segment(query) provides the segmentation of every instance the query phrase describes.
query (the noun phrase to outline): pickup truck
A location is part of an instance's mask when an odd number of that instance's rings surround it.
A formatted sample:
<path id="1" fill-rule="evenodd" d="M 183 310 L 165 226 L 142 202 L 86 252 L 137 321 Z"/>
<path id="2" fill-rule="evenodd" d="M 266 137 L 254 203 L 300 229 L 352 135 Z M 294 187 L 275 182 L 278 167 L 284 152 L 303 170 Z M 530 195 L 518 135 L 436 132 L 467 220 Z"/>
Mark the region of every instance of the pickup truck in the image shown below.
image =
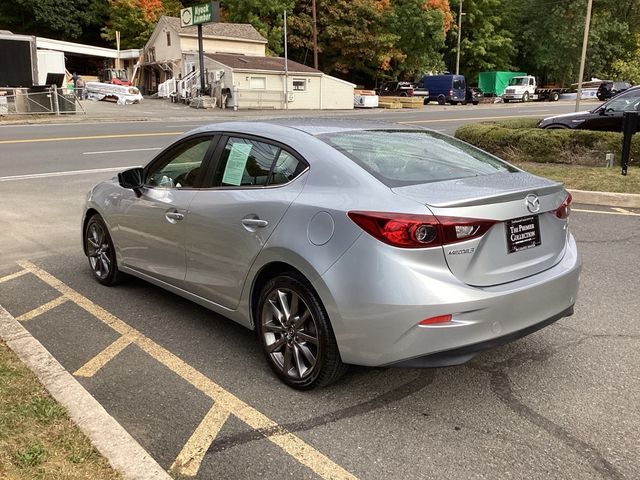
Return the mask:
<path id="1" fill-rule="evenodd" d="M 511 101 L 518 101 L 527 102 L 531 100 L 539 100 L 558 101 L 560 94 L 568 92 L 569 88 L 547 87 L 538 88 L 535 76 L 517 76 L 510 79 L 509 83 L 502 96 L 504 103 L 508 103 Z"/>

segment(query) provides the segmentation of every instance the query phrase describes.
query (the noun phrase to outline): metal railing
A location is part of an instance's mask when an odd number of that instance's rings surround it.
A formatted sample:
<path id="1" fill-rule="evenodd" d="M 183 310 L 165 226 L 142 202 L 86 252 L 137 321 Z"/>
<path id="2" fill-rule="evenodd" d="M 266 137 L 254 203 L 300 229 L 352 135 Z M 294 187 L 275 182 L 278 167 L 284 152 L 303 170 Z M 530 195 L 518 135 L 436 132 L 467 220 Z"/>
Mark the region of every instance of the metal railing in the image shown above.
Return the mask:
<path id="1" fill-rule="evenodd" d="M 0 95 L 0 115 L 53 115 L 86 113 L 85 112 L 79 100 L 83 94 L 82 89 L 75 89 L 79 92 L 70 92 L 66 89 L 52 87 L 36 92 L 28 92 L 24 89 L 15 89 L 12 95 Z"/>

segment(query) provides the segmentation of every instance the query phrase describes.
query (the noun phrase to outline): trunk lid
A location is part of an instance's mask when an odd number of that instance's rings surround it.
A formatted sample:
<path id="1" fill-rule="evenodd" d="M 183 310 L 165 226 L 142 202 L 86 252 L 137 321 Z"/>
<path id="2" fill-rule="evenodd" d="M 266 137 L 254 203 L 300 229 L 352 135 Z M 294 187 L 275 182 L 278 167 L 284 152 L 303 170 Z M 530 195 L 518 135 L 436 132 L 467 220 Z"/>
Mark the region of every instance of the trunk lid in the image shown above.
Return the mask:
<path id="1" fill-rule="evenodd" d="M 444 255 L 450 271 L 462 282 L 475 286 L 490 286 L 517 280 L 543 271 L 558 263 L 564 254 L 567 238 L 567 221 L 556 216 L 555 212 L 566 198 L 566 192 L 561 184 L 523 172 L 506 172 L 459 179 L 393 188 L 394 193 L 417 201 L 427 206 L 435 216 L 490 220 L 496 222 L 482 237 L 443 246 Z M 528 207 L 527 196 L 538 199 L 539 208 Z"/>

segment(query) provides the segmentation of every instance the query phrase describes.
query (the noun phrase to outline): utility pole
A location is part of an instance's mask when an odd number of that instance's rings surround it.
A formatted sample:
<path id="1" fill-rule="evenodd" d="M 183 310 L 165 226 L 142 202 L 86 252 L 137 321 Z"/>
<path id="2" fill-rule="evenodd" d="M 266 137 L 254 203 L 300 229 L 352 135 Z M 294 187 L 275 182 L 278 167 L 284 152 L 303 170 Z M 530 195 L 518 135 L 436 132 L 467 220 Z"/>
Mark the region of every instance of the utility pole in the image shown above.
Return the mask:
<path id="1" fill-rule="evenodd" d="M 287 35 L 287 13 L 285 9 L 284 14 L 284 83 L 285 109 L 288 109 L 288 58 Z"/>
<path id="2" fill-rule="evenodd" d="M 455 72 L 457 76 L 459 74 L 460 58 L 461 33 L 462 21 L 463 12 L 462 14 L 463 4 L 463 0 L 460 0 L 459 7 L 458 30 L 457 46 L 456 63 L 456 70 Z"/>
<path id="3" fill-rule="evenodd" d="M 584 33 L 582 50 L 577 91 L 575 110 L 577 112 L 579 111 L 580 103 L 582 92 L 582 87 L 584 71 L 588 41 L 592 6 L 592 0 L 588 0 L 587 7 L 587 11 L 586 15 Z"/>
<path id="4" fill-rule="evenodd" d="M 316 0 L 312 0 L 312 13 L 313 35 L 313 44 L 314 64 L 314 68 L 318 71 L 318 58 L 317 37 L 317 33 L 316 10 Z"/>

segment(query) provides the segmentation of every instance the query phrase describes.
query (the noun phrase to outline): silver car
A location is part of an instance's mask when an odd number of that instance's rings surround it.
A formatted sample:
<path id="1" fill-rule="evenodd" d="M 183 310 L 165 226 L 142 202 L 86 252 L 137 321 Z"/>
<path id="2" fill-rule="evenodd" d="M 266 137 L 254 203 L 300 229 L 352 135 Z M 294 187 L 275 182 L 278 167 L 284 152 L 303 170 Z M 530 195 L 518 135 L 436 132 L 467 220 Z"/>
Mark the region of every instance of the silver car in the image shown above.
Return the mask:
<path id="1" fill-rule="evenodd" d="M 117 284 L 124 273 L 139 277 L 204 306 L 255 331 L 269 365 L 285 383 L 300 390 L 327 385 L 341 377 L 347 365 L 428 367 L 464 364 L 482 350 L 519 338 L 573 313 L 581 264 L 574 239 L 567 226 L 571 197 L 560 184 L 527 173 L 454 138 L 418 127 L 336 120 L 269 121 L 213 124 L 187 133 L 155 157 L 147 166 L 124 171 L 111 181 L 98 184 L 88 194 L 82 226 L 84 249 L 96 280 L 105 285 Z"/>

